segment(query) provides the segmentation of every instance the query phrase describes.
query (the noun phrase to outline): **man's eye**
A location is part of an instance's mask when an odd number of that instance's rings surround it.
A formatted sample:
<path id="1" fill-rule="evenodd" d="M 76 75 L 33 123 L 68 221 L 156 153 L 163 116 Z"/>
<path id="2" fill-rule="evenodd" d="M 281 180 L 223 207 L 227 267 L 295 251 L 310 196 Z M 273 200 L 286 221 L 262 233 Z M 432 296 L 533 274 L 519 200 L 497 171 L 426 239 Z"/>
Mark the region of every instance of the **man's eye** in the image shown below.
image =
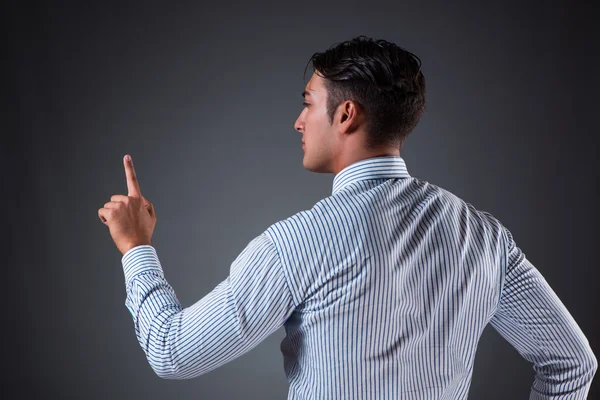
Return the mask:
<path id="1" fill-rule="evenodd" d="M 307 107 L 309 104 L 310 103 L 303 102 L 302 105 L 303 107 Z"/>

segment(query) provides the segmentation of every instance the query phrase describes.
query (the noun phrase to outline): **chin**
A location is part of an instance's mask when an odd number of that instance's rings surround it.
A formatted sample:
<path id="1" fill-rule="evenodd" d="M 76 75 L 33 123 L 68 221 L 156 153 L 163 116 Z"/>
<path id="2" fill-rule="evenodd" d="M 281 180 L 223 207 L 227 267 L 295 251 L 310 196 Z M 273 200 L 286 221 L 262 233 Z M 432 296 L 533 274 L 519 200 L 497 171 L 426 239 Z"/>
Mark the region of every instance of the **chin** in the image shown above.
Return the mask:
<path id="1" fill-rule="evenodd" d="M 305 169 L 312 172 L 321 173 L 328 172 L 327 168 L 324 166 L 314 162 L 311 163 L 308 159 L 307 161 L 307 156 L 305 155 L 303 159 L 303 165 Z"/>
<path id="2" fill-rule="evenodd" d="M 303 165 L 303 166 L 306 170 L 313 171 L 313 170 L 310 163 L 307 159 L 307 158 L 306 154 L 305 154 L 302 161 Z"/>

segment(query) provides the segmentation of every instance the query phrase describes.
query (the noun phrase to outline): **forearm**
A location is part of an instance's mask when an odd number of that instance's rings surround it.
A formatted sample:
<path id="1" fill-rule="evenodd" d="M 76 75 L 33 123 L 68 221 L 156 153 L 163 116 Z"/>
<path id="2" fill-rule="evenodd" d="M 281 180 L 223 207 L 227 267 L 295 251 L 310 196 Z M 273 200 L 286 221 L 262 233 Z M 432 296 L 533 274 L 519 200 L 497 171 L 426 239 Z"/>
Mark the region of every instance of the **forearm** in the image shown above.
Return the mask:
<path id="1" fill-rule="evenodd" d="M 180 318 L 182 307 L 173 289 L 166 280 L 153 247 L 149 246 L 140 246 L 122 256 L 126 282 L 126 299 L 125 304 L 133 319 L 137 339 L 146 356 L 149 363 L 155 372 L 162 377 L 172 375 L 176 367 L 173 359 L 175 340 L 175 336 L 179 330 Z"/>

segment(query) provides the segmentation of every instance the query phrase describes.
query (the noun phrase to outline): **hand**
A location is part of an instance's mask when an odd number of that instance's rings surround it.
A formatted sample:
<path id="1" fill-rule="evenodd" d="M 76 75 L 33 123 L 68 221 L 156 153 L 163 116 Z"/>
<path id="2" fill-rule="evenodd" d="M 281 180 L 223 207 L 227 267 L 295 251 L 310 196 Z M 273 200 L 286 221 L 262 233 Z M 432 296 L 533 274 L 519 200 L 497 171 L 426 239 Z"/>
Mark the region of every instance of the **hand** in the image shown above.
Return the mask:
<path id="1" fill-rule="evenodd" d="M 113 195 L 110 202 L 106 203 L 103 208 L 98 209 L 98 215 L 102 222 L 109 227 L 110 234 L 118 249 L 123 255 L 132 248 L 141 245 L 151 245 L 151 240 L 155 225 L 157 220 L 153 204 L 142 196 L 134 169 L 132 160 L 126 160 L 130 156 L 126 155 L 123 160 L 124 162 L 128 191 L 128 195 Z"/>

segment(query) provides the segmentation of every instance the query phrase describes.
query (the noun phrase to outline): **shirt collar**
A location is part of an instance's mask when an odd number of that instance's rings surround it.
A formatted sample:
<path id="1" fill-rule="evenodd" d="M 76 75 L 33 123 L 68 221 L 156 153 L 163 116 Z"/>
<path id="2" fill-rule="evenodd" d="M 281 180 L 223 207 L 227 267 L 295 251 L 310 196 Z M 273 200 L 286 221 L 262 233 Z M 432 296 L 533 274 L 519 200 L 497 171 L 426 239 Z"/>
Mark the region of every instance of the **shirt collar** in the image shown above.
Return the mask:
<path id="1" fill-rule="evenodd" d="M 349 165 L 336 174 L 333 181 L 333 185 L 332 194 L 334 194 L 351 184 L 358 181 L 374 179 L 405 178 L 410 177 L 403 158 L 399 156 L 378 156 L 361 160 Z"/>

